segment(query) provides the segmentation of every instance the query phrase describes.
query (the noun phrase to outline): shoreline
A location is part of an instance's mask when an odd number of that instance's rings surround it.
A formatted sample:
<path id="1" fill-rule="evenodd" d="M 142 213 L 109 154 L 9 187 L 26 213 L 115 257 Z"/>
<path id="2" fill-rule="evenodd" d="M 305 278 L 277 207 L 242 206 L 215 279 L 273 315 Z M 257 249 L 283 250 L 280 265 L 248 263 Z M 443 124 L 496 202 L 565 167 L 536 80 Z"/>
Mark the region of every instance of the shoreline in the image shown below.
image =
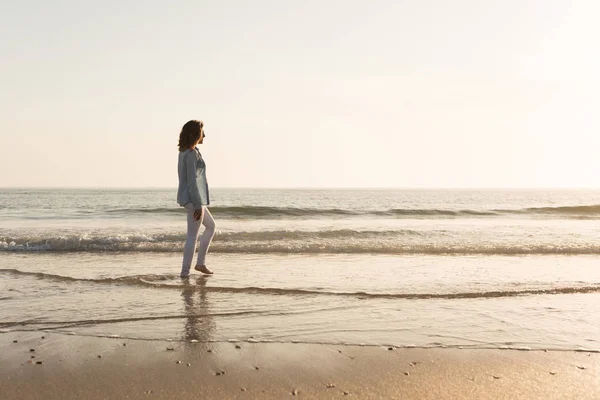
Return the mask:
<path id="1" fill-rule="evenodd" d="M 525 351 L 496 349 L 404 348 L 318 344 L 225 342 L 184 342 L 152 341 L 68 335 L 37 331 L 0 333 L 0 391 L 2 399 L 107 399 L 111 398 L 192 399 L 279 399 L 288 397 L 328 399 L 348 397 L 365 399 L 394 398 L 419 399 L 595 399 L 600 398 L 600 354 L 582 351 Z"/>

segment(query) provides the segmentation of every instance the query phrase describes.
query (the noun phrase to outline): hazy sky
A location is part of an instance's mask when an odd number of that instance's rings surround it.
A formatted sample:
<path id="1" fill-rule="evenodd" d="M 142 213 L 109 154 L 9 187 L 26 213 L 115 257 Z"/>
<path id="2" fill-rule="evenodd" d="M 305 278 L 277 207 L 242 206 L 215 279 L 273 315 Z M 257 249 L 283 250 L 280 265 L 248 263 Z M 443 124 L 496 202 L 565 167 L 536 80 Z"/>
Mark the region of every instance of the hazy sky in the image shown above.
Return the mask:
<path id="1" fill-rule="evenodd" d="M 22 0 L 0 4 L 0 186 L 103 187 L 174 187 L 177 183 L 177 138 L 182 125 L 189 119 L 203 119 L 207 137 L 201 149 L 206 161 L 209 184 L 218 187 L 600 187 L 600 54 L 598 50 L 600 3 L 596 0 L 380 0 L 126 1 L 62 1 Z"/>

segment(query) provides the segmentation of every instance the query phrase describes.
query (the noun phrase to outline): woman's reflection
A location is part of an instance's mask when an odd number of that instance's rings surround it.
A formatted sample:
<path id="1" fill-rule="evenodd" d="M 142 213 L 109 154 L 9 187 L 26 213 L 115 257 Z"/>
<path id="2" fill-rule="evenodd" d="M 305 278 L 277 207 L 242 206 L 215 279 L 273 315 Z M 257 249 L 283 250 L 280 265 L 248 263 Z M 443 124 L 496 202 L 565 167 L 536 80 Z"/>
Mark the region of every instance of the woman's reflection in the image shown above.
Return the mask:
<path id="1" fill-rule="evenodd" d="M 209 278 L 208 276 L 199 276 L 195 278 L 195 284 L 193 278 L 187 279 L 183 287 L 182 294 L 184 302 L 184 309 L 186 316 L 184 331 L 184 338 L 187 343 L 193 340 L 206 343 L 210 341 L 215 329 L 215 324 L 210 313 L 208 302 L 206 285 Z"/>

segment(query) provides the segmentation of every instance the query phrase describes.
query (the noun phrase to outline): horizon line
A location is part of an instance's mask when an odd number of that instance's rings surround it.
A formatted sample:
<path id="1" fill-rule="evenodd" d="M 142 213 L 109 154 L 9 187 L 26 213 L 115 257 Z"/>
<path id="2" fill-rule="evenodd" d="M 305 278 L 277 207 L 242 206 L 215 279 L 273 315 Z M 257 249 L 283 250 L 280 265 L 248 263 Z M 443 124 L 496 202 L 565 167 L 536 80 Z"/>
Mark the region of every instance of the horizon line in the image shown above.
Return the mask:
<path id="1" fill-rule="evenodd" d="M 335 187 L 321 186 L 317 187 L 303 186 L 215 186 L 210 189 L 223 190 L 600 190 L 600 187 L 498 187 L 458 187 L 408 187 L 391 187 L 383 186 L 379 187 L 375 186 L 371 187 L 366 186 L 358 187 Z M 0 190 L 10 189 L 16 190 L 97 190 L 177 190 L 177 186 L 0 186 Z"/>

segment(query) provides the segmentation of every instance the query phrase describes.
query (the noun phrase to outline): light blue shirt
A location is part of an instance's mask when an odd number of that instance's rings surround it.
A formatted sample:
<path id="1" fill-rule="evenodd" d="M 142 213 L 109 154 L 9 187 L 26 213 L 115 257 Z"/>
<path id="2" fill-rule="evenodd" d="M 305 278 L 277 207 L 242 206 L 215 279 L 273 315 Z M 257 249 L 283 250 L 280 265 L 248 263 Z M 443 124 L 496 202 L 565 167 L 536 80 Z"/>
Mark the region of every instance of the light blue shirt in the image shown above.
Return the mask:
<path id="1" fill-rule="evenodd" d="M 177 195 L 177 201 L 179 205 L 184 206 L 189 203 L 193 203 L 195 209 L 199 209 L 204 205 L 210 205 L 209 191 L 206 176 L 206 165 L 198 149 L 179 151 L 178 168 L 179 183 Z"/>

